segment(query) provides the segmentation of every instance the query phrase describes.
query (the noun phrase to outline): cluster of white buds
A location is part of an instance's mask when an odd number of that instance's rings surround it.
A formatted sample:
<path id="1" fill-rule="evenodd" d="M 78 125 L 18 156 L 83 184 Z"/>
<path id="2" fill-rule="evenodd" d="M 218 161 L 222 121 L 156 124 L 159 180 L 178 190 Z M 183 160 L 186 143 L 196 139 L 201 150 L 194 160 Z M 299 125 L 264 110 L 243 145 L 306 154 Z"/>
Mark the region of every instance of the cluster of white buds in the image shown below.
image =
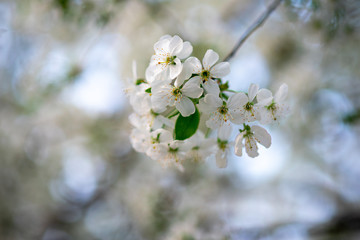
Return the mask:
<path id="1" fill-rule="evenodd" d="M 218 63 L 219 55 L 211 49 L 207 50 L 202 61 L 194 57 L 190 57 L 193 47 L 189 42 L 185 42 L 178 36 L 164 35 L 154 46 L 155 52 L 145 73 L 145 79 L 138 79 L 136 75 L 136 65 L 133 66 L 134 80 L 126 91 L 134 111 L 129 118 L 133 127 L 130 139 L 135 150 L 144 153 L 164 166 L 174 165 L 183 171 L 183 162 L 187 160 L 201 161 L 215 155 L 217 167 L 226 167 L 228 154 L 233 146 L 236 155 L 242 156 L 243 146 L 250 157 L 258 156 L 257 142 L 268 148 L 271 144 L 271 137 L 265 129 L 257 125 L 249 124 L 257 121 L 261 124 L 269 124 L 280 119 L 287 114 L 289 107 L 284 101 L 288 90 L 287 85 L 283 84 L 274 96 L 271 91 L 259 88 L 258 84 L 251 84 L 247 93 L 234 91 L 229 89 L 228 82 L 224 83 L 221 79 L 230 73 L 230 65 L 227 61 Z M 234 142 L 229 139 L 235 125 L 240 125 L 239 132 Z M 216 130 L 216 138 L 209 137 L 211 132 Z"/>

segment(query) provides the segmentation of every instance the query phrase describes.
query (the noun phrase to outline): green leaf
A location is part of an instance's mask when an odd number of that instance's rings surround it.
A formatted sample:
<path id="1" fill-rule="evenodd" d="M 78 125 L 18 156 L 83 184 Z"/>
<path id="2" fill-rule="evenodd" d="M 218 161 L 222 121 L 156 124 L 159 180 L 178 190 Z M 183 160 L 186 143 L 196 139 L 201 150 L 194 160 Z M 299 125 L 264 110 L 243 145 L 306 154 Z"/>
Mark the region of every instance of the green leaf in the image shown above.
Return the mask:
<path id="1" fill-rule="evenodd" d="M 200 119 L 200 115 L 198 110 L 199 109 L 195 108 L 195 113 L 187 117 L 183 117 L 181 114 L 177 119 L 175 124 L 174 135 L 174 139 L 177 140 L 184 140 L 190 137 L 197 131 L 199 124 Z"/>

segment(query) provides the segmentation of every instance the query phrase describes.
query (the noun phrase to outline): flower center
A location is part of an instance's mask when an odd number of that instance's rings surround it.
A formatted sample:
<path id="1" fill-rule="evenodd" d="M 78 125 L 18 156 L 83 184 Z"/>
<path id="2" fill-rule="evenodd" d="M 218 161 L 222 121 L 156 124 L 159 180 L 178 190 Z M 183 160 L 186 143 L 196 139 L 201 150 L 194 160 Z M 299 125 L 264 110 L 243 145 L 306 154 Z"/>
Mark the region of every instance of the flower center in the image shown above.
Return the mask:
<path id="1" fill-rule="evenodd" d="M 176 57 L 177 56 L 170 56 L 166 58 L 166 65 L 170 65 L 168 64 L 172 65 L 176 65 L 175 61 L 174 61 Z"/>
<path id="2" fill-rule="evenodd" d="M 277 110 L 276 109 L 276 105 L 275 102 L 272 102 L 268 107 L 267 105 L 267 109 L 273 111 Z"/>
<path id="3" fill-rule="evenodd" d="M 227 147 L 228 141 L 225 140 L 223 141 L 218 138 L 217 140 L 218 146 L 222 151 L 225 151 Z"/>
<path id="4" fill-rule="evenodd" d="M 228 112 L 228 108 L 227 107 L 223 105 L 224 106 L 222 106 L 218 108 L 218 112 L 223 115 L 224 115 Z"/>
<path id="5" fill-rule="evenodd" d="M 274 102 L 272 102 L 269 106 L 265 107 L 267 108 L 267 110 L 271 111 L 271 113 L 273 116 L 274 121 L 278 120 L 277 119 L 275 116 L 275 113 L 277 109 L 276 103 Z"/>
<path id="6" fill-rule="evenodd" d="M 181 94 L 181 92 L 179 88 L 174 88 L 173 91 L 173 95 L 177 96 Z"/>
<path id="7" fill-rule="evenodd" d="M 166 67 L 168 65 L 176 65 L 175 61 L 174 61 L 176 58 L 176 56 L 167 56 L 165 60 L 166 61 L 161 62 L 163 61 L 159 61 L 158 64 L 160 64 Z"/>
<path id="8" fill-rule="evenodd" d="M 159 143 L 160 143 L 160 134 L 161 133 L 157 134 L 156 138 L 152 137 L 151 138 L 151 142 L 152 144 Z"/>
<path id="9" fill-rule="evenodd" d="M 253 103 L 248 102 L 247 104 L 246 102 L 245 109 L 245 110 L 250 111 L 252 108 Z"/>
<path id="10" fill-rule="evenodd" d="M 201 76 L 202 78 L 207 80 L 210 76 L 210 72 L 208 70 L 204 70 L 201 72 Z"/>
<path id="11" fill-rule="evenodd" d="M 174 97 L 175 95 L 175 101 L 177 101 L 180 96 L 181 99 L 181 92 L 180 88 L 173 88 L 172 93 Z"/>
<path id="12" fill-rule="evenodd" d="M 244 132 L 245 130 L 244 138 L 248 138 L 252 136 L 253 134 L 252 130 L 251 132 L 251 127 L 249 125 L 245 124 L 244 124 L 244 129 L 242 130 L 240 130 L 240 132 Z"/>
<path id="13" fill-rule="evenodd" d="M 168 149 L 169 153 L 174 153 L 178 152 L 178 148 L 173 148 L 169 147 Z"/>

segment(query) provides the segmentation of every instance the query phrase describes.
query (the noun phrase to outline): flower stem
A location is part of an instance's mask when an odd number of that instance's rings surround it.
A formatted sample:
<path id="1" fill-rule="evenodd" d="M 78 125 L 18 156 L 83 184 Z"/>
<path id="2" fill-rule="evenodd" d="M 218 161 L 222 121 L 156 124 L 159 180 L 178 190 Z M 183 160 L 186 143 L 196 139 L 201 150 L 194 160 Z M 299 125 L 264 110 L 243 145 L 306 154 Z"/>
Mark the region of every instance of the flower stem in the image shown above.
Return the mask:
<path id="1" fill-rule="evenodd" d="M 171 118 L 179 114 L 180 113 L 176 108 L 174 111 L 169 114 L 168 118 Z"/>
<path id="2" fill-rule="evenodd" d="M 274 2 L 270 5 L 267 8 L 255 21 L 243 34 L 240 38 L 238 42 L 230 53 L 225 57 L 224 61 L 228 61 L 234 56 L 237 51 L 252 33 L 262 25 L 271 14 L 280 4 L 283 0 L 274 0 Z"/>
<path id="3" fill-rule="evenodd" d="M 207 128 L 207 130 L 205 134 L 205 138 L 208 138 L 211 132 L 211 129 L 209 128 Z"/>

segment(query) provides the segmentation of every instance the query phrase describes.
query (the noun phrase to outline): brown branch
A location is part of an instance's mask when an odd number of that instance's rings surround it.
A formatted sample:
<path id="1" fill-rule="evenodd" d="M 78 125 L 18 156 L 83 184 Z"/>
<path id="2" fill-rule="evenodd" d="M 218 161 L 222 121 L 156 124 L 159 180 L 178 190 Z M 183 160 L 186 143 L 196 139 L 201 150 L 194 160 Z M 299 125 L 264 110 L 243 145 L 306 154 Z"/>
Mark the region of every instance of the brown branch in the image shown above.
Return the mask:
<path id="1" fill-rule="evenodd" d="M 261 26 L 271 14 L 280 4 L 283 0 L 274 0 L 274 2 L 270 5 L 267 7 L 266 11 L 259 16 L 256 20 L 243 34 L 240 38 L 238 42 L 230 53 L 225 57 L 224 61 L 228 61 L 234 56 L 237 51 L 242 45 L 250 36 L 253 32 Z"/>

